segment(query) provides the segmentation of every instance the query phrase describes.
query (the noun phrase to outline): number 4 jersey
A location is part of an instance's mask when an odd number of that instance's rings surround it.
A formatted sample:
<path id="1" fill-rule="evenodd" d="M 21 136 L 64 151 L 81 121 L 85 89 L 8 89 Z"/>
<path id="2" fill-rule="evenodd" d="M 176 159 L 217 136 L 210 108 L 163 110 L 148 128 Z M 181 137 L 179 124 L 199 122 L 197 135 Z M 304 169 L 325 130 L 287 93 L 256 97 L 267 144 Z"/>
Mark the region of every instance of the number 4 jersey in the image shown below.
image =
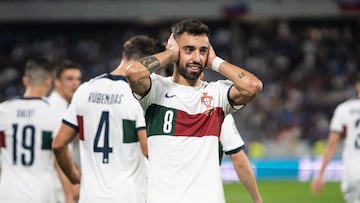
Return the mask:
<path id="1" fill-rule="evenodd" d="M 80 202 L 112 202 L 145 203 L 145 197 L 147 170 L 146 159 L 141 150 L 137 135 L 137 129 L 145 129 L 145 122 L 142 109 L 132 94 L 126 79 L 124 76 L 115 76 L 108 74 L 103 74 L 81 85 L 74 94 L 73 98 L 68 110 L 65 114 L 63 122 L 79 131 L 80 141 L 81 181 L 80 188 Z"/>
<path id="2" fill-rule="evenodd" d="M 1 165 L 0 190 L 0 202 L 20 203 L 27 202 L 48 203 L 54 202 L 55 190 L 53 183 L 54 165 L 53 155 L 51 149 L 52 133 L 55 128 L 50 118 L 52 114 L 52 110 L 47 100 L 40 98 L 25 98 L 19 97 L 3 102 L 0 107 L 0 133 Z"/>

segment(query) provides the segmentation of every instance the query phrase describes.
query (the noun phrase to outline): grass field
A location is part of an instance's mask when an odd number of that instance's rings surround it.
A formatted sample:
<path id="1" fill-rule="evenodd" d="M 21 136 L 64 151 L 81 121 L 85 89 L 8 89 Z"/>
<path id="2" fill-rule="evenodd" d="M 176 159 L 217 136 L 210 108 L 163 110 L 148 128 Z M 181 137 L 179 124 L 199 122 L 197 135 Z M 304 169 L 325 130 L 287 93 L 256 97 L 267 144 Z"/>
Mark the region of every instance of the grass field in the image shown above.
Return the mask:
<path id="1" fill-rule="evenodd" d="M 324 189 L 322 193 L 317 195 L 313 194 L 310 190 L 310 182 L 283 181 L 258 181 L 258 185 L 264 201 L 264 203 L 345 203 L 342 196 L 340 189 L 340 182 L 327 182 Z M 226 201 L 228 203 L 252 203 L 251 199 L 244 186 L 240 184 L 236 183 L 225 183 L 224 186 Z"/>

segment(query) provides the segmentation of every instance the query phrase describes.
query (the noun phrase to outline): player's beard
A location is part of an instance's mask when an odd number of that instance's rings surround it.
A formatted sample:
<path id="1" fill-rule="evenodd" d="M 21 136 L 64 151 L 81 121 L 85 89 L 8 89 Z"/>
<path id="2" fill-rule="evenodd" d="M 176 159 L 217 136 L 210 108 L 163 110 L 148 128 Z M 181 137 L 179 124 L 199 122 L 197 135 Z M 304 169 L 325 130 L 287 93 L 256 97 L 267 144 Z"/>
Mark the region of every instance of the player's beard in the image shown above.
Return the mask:
<path id="1" fill-rule="evenodd" d="M 197 80 L 200 76 L 203 71 L 204 67 L 200 64 L 196 64 L 199 65 L 200 65 L 200 71 L 196 72 L 189 72 L 187 71 L 187 67 L 185 67 L 179 64 L 179 61 L 176 66 L 181 76 L 188 80 L 193 81 Z"/>

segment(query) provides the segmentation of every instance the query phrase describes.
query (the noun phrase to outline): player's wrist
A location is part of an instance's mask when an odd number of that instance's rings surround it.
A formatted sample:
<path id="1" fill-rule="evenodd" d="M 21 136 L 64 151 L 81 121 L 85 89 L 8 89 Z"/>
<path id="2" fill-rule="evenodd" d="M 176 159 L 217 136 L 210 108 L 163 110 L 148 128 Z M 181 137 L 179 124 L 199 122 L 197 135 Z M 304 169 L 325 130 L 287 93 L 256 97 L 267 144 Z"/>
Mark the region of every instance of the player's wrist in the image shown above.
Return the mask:
<path id="1" fill-rule="evenodd" d="M 223 58 L 217 57 L 212 61 L 211 69 L 217 72 L 219 72 L 220 65 L 224 62 L 226 61 L 222 59 Z"/>

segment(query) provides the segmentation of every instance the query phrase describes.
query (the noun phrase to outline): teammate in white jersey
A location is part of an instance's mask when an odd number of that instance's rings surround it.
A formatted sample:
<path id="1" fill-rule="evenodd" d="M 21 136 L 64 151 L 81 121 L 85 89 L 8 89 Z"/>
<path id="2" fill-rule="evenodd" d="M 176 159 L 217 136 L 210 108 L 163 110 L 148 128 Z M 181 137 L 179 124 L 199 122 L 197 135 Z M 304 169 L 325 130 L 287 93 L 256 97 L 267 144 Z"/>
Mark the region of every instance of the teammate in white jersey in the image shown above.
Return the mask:
<path id="1" fill-rule="evenodd" d="M 262 203 L 263 201 L 260 193 L 258 187 L 254 173 L 250 162 L 247 156 L 244 151 L 245 149 L 245 144 L 235 124 L 233 116 L 230 114 L 225 117 L 222 125 L 220 137 L 221 146 L 222 150 L 225 154 L 229 155 L 233 163 L 236 172 L 238 176 L 240 181 L 245 187 L 249 193 L 252 199 L 253 203 Z"/>
<path id="2" fill-rule="evenodd" d="M 26 202 L 33 203 L 55 203 L 55 189 L 53 184 L 54 164 L 54 158 L 51 150 L 52 134 L 57 126 L 49 118 L 53 113 L 49 103 L 45 98 L 51 87 L 51 65 L 45 61 L 37 59 L 38 60 L 29 60 L 26 64 L 23 79 L 25 90 L 23 96 L 14 98 L 6 101 L 1 104 L 0 121 L 0 137 L 1 163 L 2 173 L 0 179 L 0 201 L 4 203 L 22 203 Z"/>
<path id="3" fill-rule="evenodd" d="M 80 65 L 70 60 L 62 60 L 55 65 L 54 72 L 54 88 L 50 95 L 49 95 L 48 99 L 52 106 L 56 111 L 52 119 L 57 121 L 57 125 L 60 127 L 63 116 L 69 105 L 72 97 L 75 91 L 81 83 L 81 79 L 82 75 Z M 71 203 L 78 200 L 79 196 L 79 185 L 73 185 L 64 174 L 60 168 L 56 165 L 57 172 L 56 177 L 57 192 L 56 193 L 58 203 Z M 77 163 L 79 162 L 78 138 L 71 145 L 72 154 Z"/>
<path id="4" fill-rule="evenodd" d="M 146 194 L 147 172 L 148 168 L 146 162 L 147 150 L 145 120 L 141 107 L 132 94 L 125 75 L 126 67 L 135 60 L 154 53 L 157 51 L 154 40 L 144 36 L 135 36 L 127 41 L 124 45 L 123 57 L 119 67 L 109 74 L 104 74 L 82 84 L 75 93 L 69 108 L 64 117 L 62 126 L 53 143 L 54 153 L 61 168 L 73 183 L 80 183 L 80 203 L 95 202 L 112 202 L 145 203 Z M 79 131 L 80 144 L 81 175 L 73 163 L 67 146 L 76 136 Z"/>
<path id="5" fill-rule="evenodd" d="M 261 203 L 263 202 L 256 180 L 255 175 L 250 162 L 245 152 L 244 151 L 246 148 L 245 144 L 239 132 L 235 123 L 233 115 L 230 114 L 225 117 L 221 127 L 220 140 L 220 153 L 219 151 L 220 159 L 220 164 L 224 153 L 227 155 L 229 155 L 233 163 L 234 168 L 240 181 L 245 187 L 249 193 L 252 199 L 253 203 Z M 205 74 L 201 74 L 200 79 L 203 80 Z"/>
<path id="6" fill-rule="evenodd" d="M 174 25 L 165 51 L 156 54 L 142 59 L 129 65 L 126 74 L 132 89 L 145 111 L 147 127 L 149 150 L 149 178 L 147 203 L 187 203 L 191 202 L 204 203 L 221 203 L 225 202 L 219 163 L 218 144 L 223 116 L 235 111 L 255 97 L 262 89 L 262 82 L 251 73 L 242 68 L 229 63 L 216 56 L 209 41 L 209 31 L 206 25 L 196 20 L 185 20 Z M 199 77 L 205 67 L 210 67 L 230 80 L 210 82 L 201 81 Z M 160 68 L 164 68 L 171 63 L 175 65 L 172 77 L 163 77 L 153 73 Z"/>
<path id="7" fill-rule="evenodd" d="M 360 72 L 356 78 L 355 87 L 356 93 L 356 97 L 348 100 L 338 105 L 335 110 L 330 125 L 330 131 L 326 149 L 324 153 L 321 167 L 318 175 L 314 179 L 312 186 L 313 192 L 318 193 L 322 191 L 324 184 L 324 177 L 325 169 L 335 153 L 338 145 L 343 138 L 344 140 L 344 144 L 342 156 L 344 167 L 341 188 L 347 203 L 360 203 Z"/>

